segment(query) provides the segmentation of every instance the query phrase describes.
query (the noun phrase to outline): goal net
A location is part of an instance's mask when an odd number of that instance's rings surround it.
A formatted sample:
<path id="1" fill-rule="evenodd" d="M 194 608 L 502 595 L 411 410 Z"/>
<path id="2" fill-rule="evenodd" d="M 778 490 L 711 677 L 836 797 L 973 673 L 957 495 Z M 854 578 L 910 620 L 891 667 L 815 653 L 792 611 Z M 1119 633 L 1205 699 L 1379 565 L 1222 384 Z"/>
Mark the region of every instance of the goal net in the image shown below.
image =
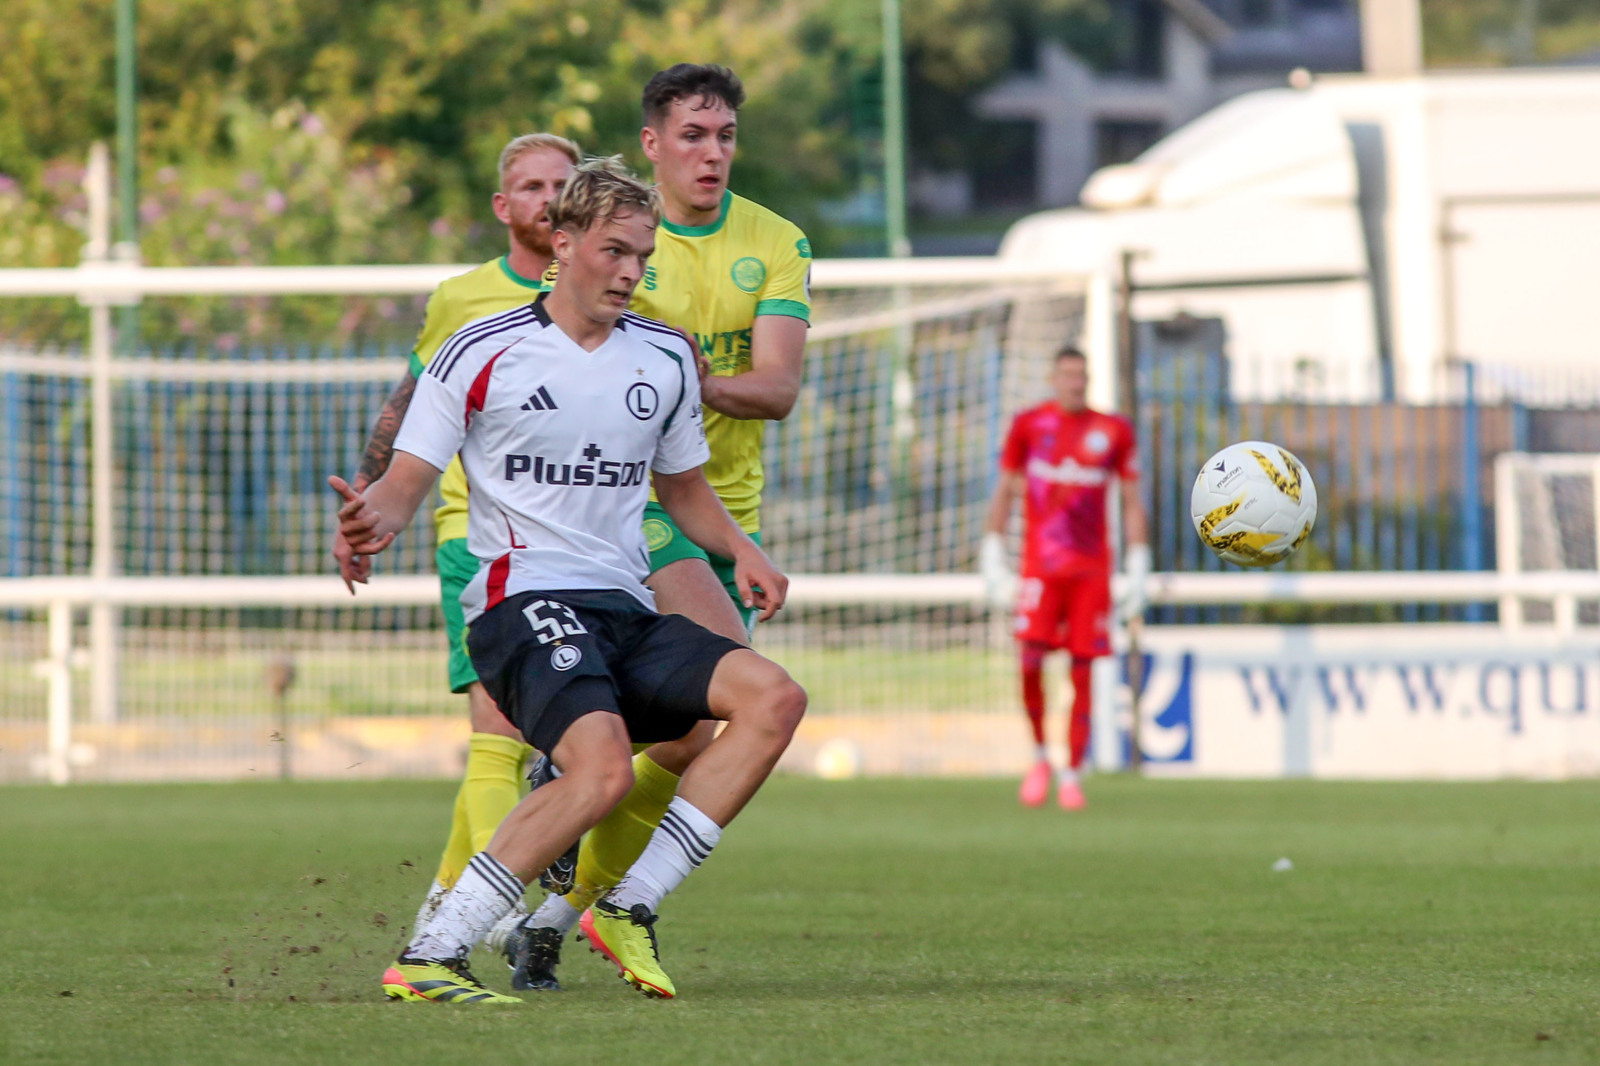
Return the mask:
<path id="1" fill-rule="evenodd" d="M 1546 570 L 1594 573 L 1600 566 L 1600 455 L 1517 453 L 1502 453 L 1496 460 L 1497 569 L 1504 575 Z M 1600 621 L 1600 601 L 1577 599 L 1563 605 L 1551 600 L 1505 597 L 1500 604 L 1501 621 L 1511 628 L 1543 624 L 1569 630 L 1576 624 L 1593 625 Z"/>
<path id="2" fill-rule="evenodd" d="M 448 693 L 430 522 L 422 515 L 379 564 L 375 584 L 351 601 L 333 576 L 327 551 L 334 500 L 323 479 L 355 468 L 371 421 L 403 371 L 425 291 L 451 270 L 416 275 L 381 294 L 360 267 L 260 295 L 227 290 L 145 297 L 138 309 L 139 347 L 109 349 L 103 330 L 115 312 L 54 299 L 0 299 L 0 780 L 402 775 L 457 773 L 466 735 L 464 706 Z M 972 570 L 1001 435 L 1013 410 L 1043 394 L 1050 353 L 1069 340 L 1084 343 L 1090 304 L 1085 279 L 926 262 L 818 263 L 803 393 L 788 420 L 767 427 L 763 538 L 772 554 L 797 580 L 793 606 L 757 634 L 757 647 L 786 665 L 812 691 L 812 711 L 788 757 L 791 768 L 883 773 L 1010 771 L 1025 751 L 1006 636 L 980 602 L 937 581 Z M 927 575 L 921 585 L 878 575 Z"/>

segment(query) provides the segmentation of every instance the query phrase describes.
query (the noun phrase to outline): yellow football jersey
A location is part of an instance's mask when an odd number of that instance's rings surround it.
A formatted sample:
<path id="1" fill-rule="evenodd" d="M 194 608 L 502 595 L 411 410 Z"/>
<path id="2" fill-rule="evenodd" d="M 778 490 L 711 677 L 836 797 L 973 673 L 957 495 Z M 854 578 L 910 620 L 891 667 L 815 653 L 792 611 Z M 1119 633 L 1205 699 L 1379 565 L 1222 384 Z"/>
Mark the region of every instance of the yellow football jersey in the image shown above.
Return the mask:
<path id="1" fill-rule="evenodd" d="M 442 282 L 430 296 L 426 306 L 424 323 L 410 361 L 412 377 L 420 376 L 439 349 L 450 336 L 470 322 L 528 303 L 551 287 L 547 280 L 526 278 L 515 272 L 504 255 L 470 271 Z M 467 481 L 458 456 L 444 472 L 440 482 L 442 502 L 435 512 L 436 538 L 439 543 L 467 536 Z"/>
<path id="2" fill-rule="evenodd" d="M 656 249 L 630 304 L 632 310 L 689 332 L 711 364 L 713 374 L 729 376 L 750 370 L 753 320 L 760 315 L 782 315 L 809 321 L 811 248 L 802 230 L 777 214 L 728 191 L 718 221 L 699 227 L 678 226 L 664 219 L 657 234 Z M 761 455 L 765 421 L 733 419 L 708 409 L 703 413 L 711 458 L 704 468 L 708 480 L 733 516 L 747 532 L 759 531 L 759 508 L 764 481 Z"/>

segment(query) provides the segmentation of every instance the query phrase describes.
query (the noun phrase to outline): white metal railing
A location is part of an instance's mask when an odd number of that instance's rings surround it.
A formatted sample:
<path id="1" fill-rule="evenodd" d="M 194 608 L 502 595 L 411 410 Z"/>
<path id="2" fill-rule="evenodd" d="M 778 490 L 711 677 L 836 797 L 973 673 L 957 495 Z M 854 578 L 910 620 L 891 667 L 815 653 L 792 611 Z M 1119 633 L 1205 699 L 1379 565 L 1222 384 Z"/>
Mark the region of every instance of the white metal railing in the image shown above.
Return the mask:
<path id="1" fill-rule="evenodd" d="M 338 580 L 330 576 L 264 577 L 40 577 L 0 580 L 0 608 L 44 608 L 48 613 L 48 655 L 35 669 L 49 683 L 47 777 L 56 784 L 69 781 L 72 738 L 72 618 L 78 607 L 107 613 L 119 607 L 252 607 L 421 606 L 437 602 L 437 578 L 421 575 L 378 577 L 352 597 Z M 1245 573 L 1160 573 L 1150 576 L 1149 591 L 1152 605 L 1246 605 L 1272 603 L 1390 604 L 1399 603 L 1491 603 L 1508 596 L 1549 599 L 1558 603 L 1552 635 L 1561 640 L 1574 634 L 1577 601 L 1600 599 L 1600 573 L 1530 572 L 1508 575 L 1491 572 L 1391 572 Z M 789 602 L 796 606 L 898 605 L 902 606 L 981 605 L 986 601 L 983 579 L 975 574 L 802 574 L 791 577 Z M 97 668 L 101 665 L 91 650 L 90 660 Z"/>
<path id="2" fill-rule="evenodd" d="M 1504 574 L 1491 571 L 1362 571 L 1346 572 L 1152 573 L 1148 587 L 1151 605 L 1250 605 L 1270 603 L 1404 604 L 1491 603 L 1506 595 L 1563 601 L 1600 600 L 1600 572 L 1551 571 Z M 353 597 L 334 576 L 171 576 L 97 578 L 52 576 L 0 579 L 0 608 L 82 607 L 102 604 L 115 607 L 412 606 L 435 603 L 438 592 L 437 578 L 427 575 L 376 577 Z M 867 574 L 792 574 L 789 602 L 797 606 L 903 605 L 907 606 L 982 605 L 985 601 L 984 583 L 977 574 Z"/>
<path id="3" fill-rule="evenodd" d="M 321 384 L 355 382 L 394 382 L 406 371 L 407 359 L 401 356 L 372 359 L 252 361 L 232 360 L 201 360 L 177 358 L 110 358 L 101 363 L 66 354 L 41 354 L 0 346 L 0 372 L 77 379 L 93 379 L 101 373 L 113 381 L 170 381 L 235 384 L 254 383 Z"/>
<path id="4" fill-rule="evenodd" d="M 475 269 L 479 263 L 351 266 L 249 266 L 153 267 L 107 260 L 86 262 L 75 268 L 0 269 L 0 296 L 23 297 L 72 296 L 89 305 L 99 302 L 121 303 L 147 296 L 273 296 L 330 294 L 359 295 L 427 293 L 447 278 Z M 813 289 L 832 289 L 884 284 L 886 280 L 910 286 L 960 284 L 979 276 L 991 281 L 1039 281 L 1063 277 L 1066 273 L 1054 266 L 986 257 L 931 257 L 907 260 L 823 259 L 814 262 L 811 281 Z"/>

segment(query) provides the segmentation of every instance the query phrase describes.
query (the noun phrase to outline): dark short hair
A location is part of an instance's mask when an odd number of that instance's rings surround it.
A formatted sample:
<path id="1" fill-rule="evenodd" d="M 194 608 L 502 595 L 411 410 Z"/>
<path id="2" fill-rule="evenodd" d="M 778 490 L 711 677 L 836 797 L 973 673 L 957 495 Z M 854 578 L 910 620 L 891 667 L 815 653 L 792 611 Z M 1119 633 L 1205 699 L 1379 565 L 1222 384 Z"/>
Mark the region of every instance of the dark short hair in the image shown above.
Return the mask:
<path id="1" fill-rule="evenodd" d="M 645 86 L 642 96 L 643 117 L 647 125 L 657 125 L 665 116 L 671 105 L 678 100 L 712 98 L 720 101 L 735 112 L 745 103 L 746 94 L 740 79 L 729 69 L 720 65 L 680 63 L 656 73 Z"/>
<path id="2" fill-rule="evenodd" d="M 1072 345 L 1067 345 L 1062 348 L 1056 353 L 1055 360 L 1058 364 L 1062 359 L 1075 358 L 1087 362 L 1087 357 L 1084 352 Z"/>

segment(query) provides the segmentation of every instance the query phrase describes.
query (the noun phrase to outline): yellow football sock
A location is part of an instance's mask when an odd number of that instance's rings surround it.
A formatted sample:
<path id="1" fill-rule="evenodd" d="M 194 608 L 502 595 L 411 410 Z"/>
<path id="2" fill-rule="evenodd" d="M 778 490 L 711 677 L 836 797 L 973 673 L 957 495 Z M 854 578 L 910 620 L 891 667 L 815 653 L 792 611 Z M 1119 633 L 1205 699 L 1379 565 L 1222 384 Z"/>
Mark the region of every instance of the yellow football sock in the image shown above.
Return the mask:
<path id="1" fill-rule="evenodd" d="M 458 791 L 454 804 L 450 833 L 434 880 L 440 888 L 447 891 L 453 887 L 473 853 L 471 849 L 471 836 L 467 826 L 466 812 L 464 799 L 465 789 L 464 785 Z"/>
<path id="2" fill-rule="evenodd" d="M 633 760 L 635 785 L 619 804 L 585 836 L 580 847 L 574 890 L 565 897 L 574 910 L 584 911 L 618 883 L 644 850 L 676 793 L 679 777 L 662 768 L 641 752 Z"/>
<path id="3" fill-rule="evenodd" d="M 472 856 L 485 848 L 502 820 L 520 800 L 524 761 L 533 748 L 519 740 L 495 734 L 476 732 L 471 735 L 465 776 L 456 796 L 450 833 L 435 880 L 446 889 L 452 887 Z"/>

